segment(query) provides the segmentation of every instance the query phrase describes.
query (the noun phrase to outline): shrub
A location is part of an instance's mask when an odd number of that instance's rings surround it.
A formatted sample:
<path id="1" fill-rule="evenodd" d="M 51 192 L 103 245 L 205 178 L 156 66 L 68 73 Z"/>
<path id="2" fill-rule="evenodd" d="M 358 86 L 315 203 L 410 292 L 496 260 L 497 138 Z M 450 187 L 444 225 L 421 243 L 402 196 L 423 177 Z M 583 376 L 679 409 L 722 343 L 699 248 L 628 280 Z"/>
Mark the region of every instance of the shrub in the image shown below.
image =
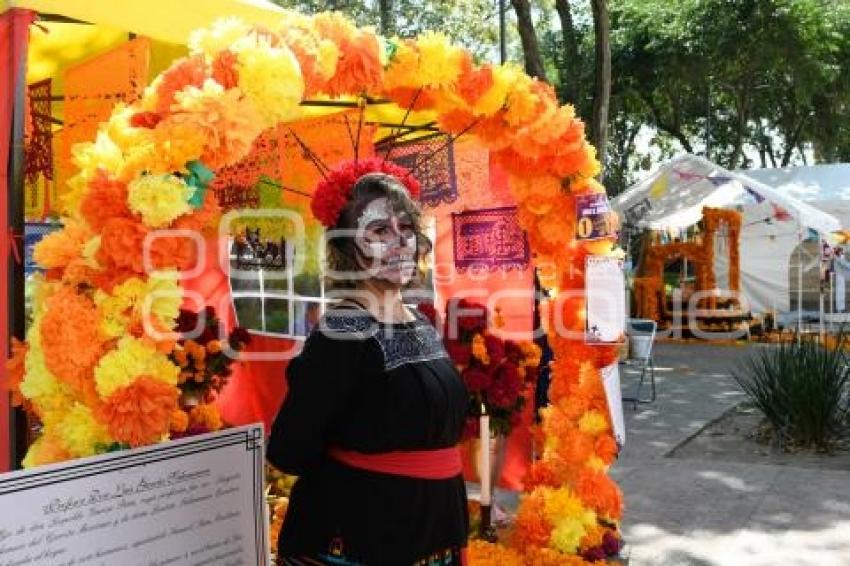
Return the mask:
<path id="1" fill-rule="evenodd" d="M 733 372 L 733 376 L 753 404 L 764 414 L 785 447 L 792 445 L 828 450 L 832 440 L 845 423 L 848 409 L 847 388 L 850 383 L 850 371 L 845 347 L 846 340 L 843 331 L 829 348 L 812 338 L 805 338 L 759 350 L 744 363 L 742 370 Z"/>

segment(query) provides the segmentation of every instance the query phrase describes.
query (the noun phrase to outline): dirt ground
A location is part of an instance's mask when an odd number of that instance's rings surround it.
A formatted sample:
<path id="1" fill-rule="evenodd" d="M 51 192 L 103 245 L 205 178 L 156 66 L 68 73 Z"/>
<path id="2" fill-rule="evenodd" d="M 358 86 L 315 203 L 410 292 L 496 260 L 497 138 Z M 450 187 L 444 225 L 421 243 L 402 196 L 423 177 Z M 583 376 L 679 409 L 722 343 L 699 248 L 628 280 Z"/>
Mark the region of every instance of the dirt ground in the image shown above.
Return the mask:
<path id="1" fill-rule="evenodd" d="M 719 418 L 708 425 L 669 452 L 668 457 L 684 459 L 704 459 L 730 461 L 744 463 L 764 464 L 835 470 L 850 471 L 850 425 L 844 427 L 830 453 L 818 452 L 812 449 L 793 449 L 785 450 L 778 445 L 761 413 L 747 402 L 743 402 L 730 409 Z"/>

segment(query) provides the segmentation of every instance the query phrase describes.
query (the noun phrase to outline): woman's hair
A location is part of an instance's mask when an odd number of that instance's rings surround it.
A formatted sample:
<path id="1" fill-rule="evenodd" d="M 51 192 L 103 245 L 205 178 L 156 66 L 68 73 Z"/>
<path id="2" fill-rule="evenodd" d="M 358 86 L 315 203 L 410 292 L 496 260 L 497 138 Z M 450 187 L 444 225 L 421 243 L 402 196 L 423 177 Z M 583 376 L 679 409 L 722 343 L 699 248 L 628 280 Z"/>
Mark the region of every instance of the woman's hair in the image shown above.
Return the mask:
<path id="1" fill-rule="evenodd" d="M 352 235 L 357 228 L 358 220 L 366 206 L 375 199 L 387 198 L 391 209 L 398 214 L 406 214 L 412 223 L 416 238 L 415 260 L 418 266 L 421 259 L 432 250 L 431 240 L 423 233 L 421 226 L 421 211 L 417 203 L 411 199 L 402 183 L 394 177 L 383 173 L 370 173 L 361 177 L 352 188 L 351 196 L 342 211 L 334 228 L 348 231 L 345 235 L 327 239 L 327 259 L 329 270 L 337 277 L 328 277 L 327 284 L 331 289 L 350 289 L 356 287 L 357 280 L 340 278 L 342 274 L 362 271 L 362 266 L 357 260 L 358 252 Z M 412 284 L 417 283 L 421 276 L 418 269 Z"/>

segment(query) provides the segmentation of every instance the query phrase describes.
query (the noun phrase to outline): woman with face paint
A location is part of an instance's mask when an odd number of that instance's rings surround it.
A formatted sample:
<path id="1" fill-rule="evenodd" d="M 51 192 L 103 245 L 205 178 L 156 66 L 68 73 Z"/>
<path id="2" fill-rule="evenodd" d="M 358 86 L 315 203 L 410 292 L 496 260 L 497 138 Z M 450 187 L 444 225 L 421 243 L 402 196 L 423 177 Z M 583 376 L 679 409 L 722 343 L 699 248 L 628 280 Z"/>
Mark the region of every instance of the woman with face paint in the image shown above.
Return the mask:
<path id="1" fill-rule="evenodd" d="M 315 191 L 311 208 L 327 228 L 327 250 L 331 283 L 339 301 L 330 307 L 286 372 L 290 390 L 272 428 L 266 457 L 280 470 L 298 476 L 277 547 L 281 563 L 386 566 L 437 565 L 463 565 L 468 529 L 467 503 L 458 448 L 469 398 L 436 330 L 425 317 L 403 305 L 401 290 L 416 277 L 418 261 L 431 247 L 419 227 L 418 186 L 407 171 L 377 159 L 347 165 L 330 173 Z"/>

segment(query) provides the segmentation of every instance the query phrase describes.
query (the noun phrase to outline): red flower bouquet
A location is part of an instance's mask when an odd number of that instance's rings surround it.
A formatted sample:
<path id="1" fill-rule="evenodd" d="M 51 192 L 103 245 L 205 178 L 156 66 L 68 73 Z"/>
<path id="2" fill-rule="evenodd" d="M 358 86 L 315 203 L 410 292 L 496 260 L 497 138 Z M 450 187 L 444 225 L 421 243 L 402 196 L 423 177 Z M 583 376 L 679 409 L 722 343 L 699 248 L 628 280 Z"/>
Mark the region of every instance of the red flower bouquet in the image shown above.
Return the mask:
<path id="1" fill-rule="evenodd" d="M 492 429 L 498 435 L 508 435 L 513 427 L 518 424 L 521 412 L 526 402 L 525 394 L 528 382 L 535 382 L 541 354 L 540 348 L 531 342 L 519 343 L 503 339 L 489 331 L 490 314 L 484 306 L 462 299 L 452 299 L 447 303 L 444 327 L 444 341 L 448 353 L 461 375 L 471 398 L 465 435 L 468 439 L 478 435 L 478 420 L 484 410 L 489 415 Z"/>
<path id="2" fill-rule="evenodd" d="M 241 351 L 250 341 L 250 334 L 244 329 L 236 327 L 222 340 L 224 331 L 213 307 L 207 307 L 202 313 L 181 309 L 175 329 L 181 335 L 170 355 L 171 360 L 181 368 L 178 386 L 181 390 L 180 409 L 185 414 L 174 419 L 172 426 L 172 436 L 182 436 L 216 430 L 223 425 L 213 402 L 232 374 L 231 366 L 235 359 L 233 353 Z"/>

